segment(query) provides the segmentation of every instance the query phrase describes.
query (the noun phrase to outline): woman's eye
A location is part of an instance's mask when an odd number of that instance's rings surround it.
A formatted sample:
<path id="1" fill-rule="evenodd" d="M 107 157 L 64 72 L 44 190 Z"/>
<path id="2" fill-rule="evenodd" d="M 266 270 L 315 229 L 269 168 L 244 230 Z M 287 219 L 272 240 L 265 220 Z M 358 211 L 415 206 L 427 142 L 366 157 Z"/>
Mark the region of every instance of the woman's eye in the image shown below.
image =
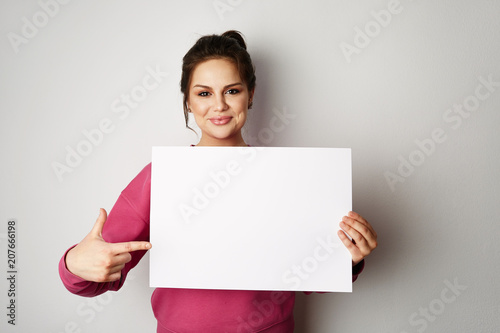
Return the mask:
<path id="1" fill-rule="evenodd" d="M 207 92 L 201 92 L 197 95 L 204 97 L 208 96 L 209 93 Z"/>
<path id="2" fill-rule="evenodd" d="M 239 90 L 237 89 L 231 89 L 226 92 L 229 94 L 235 94 L 239 93 Z"/>

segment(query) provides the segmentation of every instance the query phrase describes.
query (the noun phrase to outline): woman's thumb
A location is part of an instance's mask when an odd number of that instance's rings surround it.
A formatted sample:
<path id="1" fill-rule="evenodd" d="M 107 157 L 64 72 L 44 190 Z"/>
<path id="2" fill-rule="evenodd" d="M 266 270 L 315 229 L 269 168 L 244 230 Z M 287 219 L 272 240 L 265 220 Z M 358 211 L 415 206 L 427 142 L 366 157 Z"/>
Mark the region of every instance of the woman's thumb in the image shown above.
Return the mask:
<path id="1" fill-rule="evenodd" d="M 100 210 L 99 215 L 91 232 L 91 233 L 95 235 L 100 236 L 102 235 L 102 231 L 105 223 L 107 219 L 107 213 L 105 209 L 104 208 L 100 208 Z"/>

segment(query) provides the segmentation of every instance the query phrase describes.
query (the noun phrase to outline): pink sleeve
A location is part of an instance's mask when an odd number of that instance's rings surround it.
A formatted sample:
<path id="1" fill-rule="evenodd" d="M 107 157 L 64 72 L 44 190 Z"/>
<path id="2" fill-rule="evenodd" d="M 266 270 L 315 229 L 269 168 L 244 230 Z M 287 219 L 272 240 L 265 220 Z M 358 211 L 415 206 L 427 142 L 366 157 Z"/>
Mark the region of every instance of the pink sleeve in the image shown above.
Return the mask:
<path id="1" fill-rule="evenodd" d="M 107 242 L 114 243 L 132 241 L 149 241 L 149 222 L 150 200 L 151 168 L 151 164 L 148 164 L 134 179 L 121 194 L 109 214 L 103 229 L 103 237 Z M 66 251 L 59 263 L 59 271 L 60 277 L 65 287 L 72 293 L 82 296 L 91 297 L 99 295 L 109 290 L 115 291 L 121 288 L 129 271 L 136 266 L 147 251 L 139 251 L 131 252 L 132 260 L 126 264 L 122 272 L 121 279 L 114 282 L 100 283 L 87 281 L 71 273 L 67 268 L 65 262 L 66 254 L 71 248 Z"/>
<path id="2" fill-rule="evenodd" d="M 359 275 L 363 271 L 365 264 L 364 258 L 363 260 L 356 265 L 352 268 L 352 282 L 355 282 L 357 279 Z"/>

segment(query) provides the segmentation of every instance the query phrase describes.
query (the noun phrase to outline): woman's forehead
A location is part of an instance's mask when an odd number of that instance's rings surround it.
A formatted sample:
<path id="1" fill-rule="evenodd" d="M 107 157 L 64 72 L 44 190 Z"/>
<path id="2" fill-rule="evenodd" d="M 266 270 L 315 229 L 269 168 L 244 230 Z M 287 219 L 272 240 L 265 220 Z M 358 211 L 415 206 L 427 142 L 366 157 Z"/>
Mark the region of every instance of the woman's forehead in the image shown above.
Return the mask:
<path id="1" fill-rule="evenodd" d="M 224 85 L 238 83 L 242 83 L 237 66 L 232 61 L 225 59 L 211 59 L 198 64 L 194 69 L 191 80 L 191 86 L 200 85 L 208 86 L 217 85 Z"/>

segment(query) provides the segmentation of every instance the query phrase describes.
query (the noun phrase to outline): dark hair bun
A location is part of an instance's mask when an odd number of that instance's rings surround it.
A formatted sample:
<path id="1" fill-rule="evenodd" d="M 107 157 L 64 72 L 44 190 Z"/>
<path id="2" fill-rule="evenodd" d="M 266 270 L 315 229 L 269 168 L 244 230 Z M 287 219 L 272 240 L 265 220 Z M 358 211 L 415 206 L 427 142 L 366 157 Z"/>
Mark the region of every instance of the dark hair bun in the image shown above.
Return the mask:
<path id="1" fill-rule="evenodd" d="M 234 30 L 230 30 L 225 32 L 220 36 L 231 38 L 236 40 L 240 46 L 241 47 L 246 50 L 246 44 L 242 35 L 241 32 Z"/>

